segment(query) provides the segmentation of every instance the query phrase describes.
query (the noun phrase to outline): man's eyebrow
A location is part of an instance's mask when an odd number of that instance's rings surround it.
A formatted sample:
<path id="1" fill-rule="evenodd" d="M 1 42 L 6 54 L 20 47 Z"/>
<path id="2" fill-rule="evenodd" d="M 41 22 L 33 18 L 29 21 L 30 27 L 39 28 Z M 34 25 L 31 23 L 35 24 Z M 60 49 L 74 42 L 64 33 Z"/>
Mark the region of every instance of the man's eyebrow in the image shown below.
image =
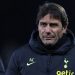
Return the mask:
<path id="1" fill-rule="evenodd" d="M 47 24 L 47 22 L 39 22 L 42 24 Z"/>
<path id="2" fill-rule="evenodd" d="M 56 24 L 57 25 L 59 23 L 49 23 L 52 24 Z"/>

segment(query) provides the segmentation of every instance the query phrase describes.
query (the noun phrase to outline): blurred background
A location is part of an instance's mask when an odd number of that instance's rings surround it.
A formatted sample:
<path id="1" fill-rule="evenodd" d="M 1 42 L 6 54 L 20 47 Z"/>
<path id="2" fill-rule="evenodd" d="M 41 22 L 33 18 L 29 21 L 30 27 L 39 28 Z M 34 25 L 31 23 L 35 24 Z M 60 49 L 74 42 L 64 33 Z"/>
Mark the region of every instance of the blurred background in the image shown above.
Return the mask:
<path id="1" fill-rule="evenodd" d="M 75 24 L 74 20 L 75 16 L 75 4 L 74 0 L 0 0 L 0 55 L 2 58 L 5 68 L 6 68 L 10 57 L 13 51 L 18 48 L 22 46 L 26 43 L 27 43 L 30 37 L 32 30 L 35 28 L 36 24 L 35 26 L 36 17 L 38 10 L 38 6 L 42 4 L 46 1 L 58 3 L 64 7 L 65 8 L 68 15 L 69 21 L 69 27 L 75 34 Z"/>

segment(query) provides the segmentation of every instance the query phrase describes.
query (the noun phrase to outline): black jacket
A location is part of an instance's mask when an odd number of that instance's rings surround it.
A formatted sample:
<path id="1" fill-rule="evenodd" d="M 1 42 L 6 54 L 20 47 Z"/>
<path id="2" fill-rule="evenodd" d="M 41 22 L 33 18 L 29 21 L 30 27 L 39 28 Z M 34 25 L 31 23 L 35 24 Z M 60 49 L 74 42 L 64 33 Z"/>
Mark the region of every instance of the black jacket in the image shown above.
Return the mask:
<path id="1" fill-rule="evenodd" d="M 71 32 L 69 31 L 67 31 L 67 34 L 62 37 L 56 45 L 52 47 L 53 46 L 49 46 L 47 47 L 42 44 L 38 36 L 38 32 L 36 31 L 34 31 L 31 36 L 31 38 L 28 44 L 27 44 L 23 47 L 18 50 L 15 51 L 11 57 L 8 67 L 6 74 L 7 75 L 75 75 L 75 49 L 74 42 L 74 38 Z"/>

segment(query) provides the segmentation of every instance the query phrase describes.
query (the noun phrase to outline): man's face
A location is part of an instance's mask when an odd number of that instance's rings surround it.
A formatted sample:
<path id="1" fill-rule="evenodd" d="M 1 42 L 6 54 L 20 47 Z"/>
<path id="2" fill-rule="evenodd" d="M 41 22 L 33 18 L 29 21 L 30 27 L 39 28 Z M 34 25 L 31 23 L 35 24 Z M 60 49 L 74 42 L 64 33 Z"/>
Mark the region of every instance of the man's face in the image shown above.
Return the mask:
<path id="1" fill-rule="evenodd" d="M 58 19 L 57 19 L 50 17 L 50 14 L 45 15 L 43 18 L 42 17 L 39 21 L 38 28 L 39 36 L 43 44 L 48 45 L 53 45 L 57 43 L 59 39 L 64 35 L 62 34 L 66 32 L 66 29 L 67 27 L 64 28 L 62 25 L 61 21 Z"/>

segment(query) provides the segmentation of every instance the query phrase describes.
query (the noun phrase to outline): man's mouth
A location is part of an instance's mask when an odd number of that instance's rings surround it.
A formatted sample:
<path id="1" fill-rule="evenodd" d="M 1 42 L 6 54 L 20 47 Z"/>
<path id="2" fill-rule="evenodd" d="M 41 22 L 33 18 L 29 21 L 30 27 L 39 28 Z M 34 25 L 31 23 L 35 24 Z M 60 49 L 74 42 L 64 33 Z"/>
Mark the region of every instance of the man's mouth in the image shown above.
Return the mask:
<path id="1" fill-rule="evenodd" d="M 43 37 L 47 40 L 51 40 L 55 38 L 52 36 L 48 36 L 50 37 Z"/>

